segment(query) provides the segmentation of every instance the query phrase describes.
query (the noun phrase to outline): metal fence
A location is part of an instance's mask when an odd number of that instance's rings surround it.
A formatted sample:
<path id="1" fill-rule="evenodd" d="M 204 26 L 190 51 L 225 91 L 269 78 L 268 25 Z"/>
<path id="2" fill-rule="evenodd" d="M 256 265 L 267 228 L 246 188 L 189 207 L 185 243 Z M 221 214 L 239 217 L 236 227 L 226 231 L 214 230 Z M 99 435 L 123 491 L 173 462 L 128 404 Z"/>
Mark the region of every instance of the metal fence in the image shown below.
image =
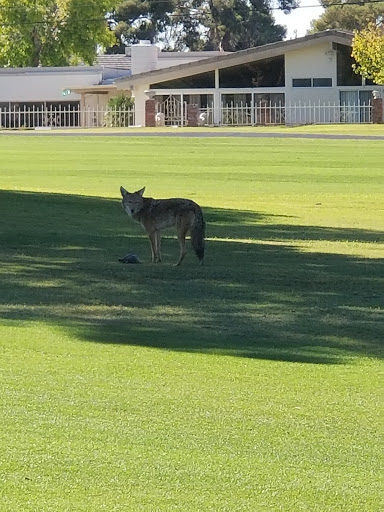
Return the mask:
<path id="1" fill-rule="evenodd" d="M 200 109 L 198 122 L 199 126 L 210 125 L 237 126 L 325 124 L 340 123 L 372 123 L 372 112 L 371 103 L 361 104 L 311 104 L 307 103 L 289 104 L 263 104 L 251 105 L 241 104 L 221 105 L 217 112 L 214 107 Z M 128 127 L 136 125 L 134 109 L 92 108 L 81 109 L 77 106 L 60 105 L 55 107 L 33 106 L 0 108 L 0 129 L 26 129 L 80 127 L 86 128 L 109 127 Z M 162 111 L 160 108 L 156 118 L 156 125 L 169 124 L 173 125 L 184 126 L 188 124 L 186 105 L 180 103 L 180 108 Z"/>
<path id="2" fill-rule="evenodd" d="M 301 104 L 285 107 L 285 124 L 322 124 L 345 123 L 351 123 L 355 124 L 372 122 L 372 113 L 371 102 L 362 104 L 345 103 L 341 104 Z"/>
<path id="3" fill-rule="evenodd" d="M 0 128 L 17 129 L 44 128 L 51 128 L 82 127 L 86 128 L 101 127 L 126 127 L 135 125 L 135 113 L 134 109 L 117 109 L 102 107 L 81 109 L 77 106 L 64 106 L 60 105 L 54 107 L 32 106 L 4 108 L 0 108 Z"/>
<path id="4" fill-rule="evenodd" d="M 371 102 L 364 104 L 354 104 L 350 103 L 340 104 L 303 103 L 283 105 L 285 104 L 262 104 L 256 105 L 238 104 L 222 105 L 220 112 L 220 124 L 232 126 L 283 125 L 329 124 L 344 123 L 372 123 L 372 113 Z M 213 110 L 206 115 L 209 120 L 213 118 Z M 204 113 L 208 110 L 204 108 Z"/>

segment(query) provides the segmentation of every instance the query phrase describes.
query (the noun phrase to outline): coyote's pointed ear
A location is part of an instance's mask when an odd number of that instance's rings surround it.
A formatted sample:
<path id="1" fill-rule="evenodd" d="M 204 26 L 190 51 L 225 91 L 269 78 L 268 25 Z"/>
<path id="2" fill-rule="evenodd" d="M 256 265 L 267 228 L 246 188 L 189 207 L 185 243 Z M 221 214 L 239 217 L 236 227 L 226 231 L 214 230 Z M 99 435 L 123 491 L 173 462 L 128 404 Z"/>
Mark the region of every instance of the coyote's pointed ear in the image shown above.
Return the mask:
<path id="1" fill-rule="evenodd" d="M 121 186 L 120 189 L 121 194 L 123 197 L 127 194 L 129 193 L 124 189 L 125 188 Z"/>
<path id="2" fill-rule="evenodd" d="M 136 192 L 136 194 L 140 194 L 138 195 L 143 196 L 144 190 L 145 192 L 145 187 L 143 187 L 143 188 Z"/>

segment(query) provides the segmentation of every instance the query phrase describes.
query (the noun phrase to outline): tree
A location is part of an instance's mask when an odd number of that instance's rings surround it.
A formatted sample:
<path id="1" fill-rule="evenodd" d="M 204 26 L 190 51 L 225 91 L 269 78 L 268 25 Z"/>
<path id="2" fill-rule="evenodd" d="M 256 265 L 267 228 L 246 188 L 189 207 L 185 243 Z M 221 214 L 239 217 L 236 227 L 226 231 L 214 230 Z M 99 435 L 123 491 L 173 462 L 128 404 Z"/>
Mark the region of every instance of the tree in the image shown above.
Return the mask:
<path id="1" fill-rule="evenodd" d="M 353 46 L 352 55 L 357 63 L 353 67 L 355 72 L 366 78 L 371 79 L 377 84 L 384 85 L 384 25 L 371 23 L 368 27 L 355 33 L 353 41 Z"/>
<path id="2" fill-rule="evenodd" d="M 384 3 L 376 0 L 372 1 L 369 0 L 358 4 L 357 0 L 343 0 L 342 5 L 340 0 L 319 0 L 325 11 L 319 18 L 311 22 L 311 28 L 309 32 L 313 33 L 329 29 L 338 29 L 352 32 L 356 30 L 362 30 L 370 23 L 379 21 L 384 15 Z"/>
<path id="3" fill-rule="evenodd" d="M 122 51 L 125 45 L 135 43 L 142 38 L 148 39 L 154 42 L 161 42 L 166 49 L 219 50 L 234 51 L 281 40 L 285 33 L 284 27 L 275 24 L 273 19 L 269 0 L 189 0 L 181 2 L 180 0 L 122 0 L 113 13 L 113 17 L 117 23 L 115 32 L 121 44 L 109 51 Z M 279 7 L 287 13 L 298 5 L 297 0 L 278 0 Z"/>
<path id="4" fill-rule="evenodd" d="M 174 11 L 177 5 L 176 0 L 120 0 L 117 5 L 111 16 L 115 23 L 114 28 L 116 36 L 118 42 L 112 47 L 107 50 L 107 53 L 123 53 L 126 46 L 132 44 L 136 44 L 141 39 L 149 40 L 152 42 L 164 42 L 167 38 L 167 30 L 171 23 L 170 13 Z"/>
<path id="5" fill-rule="evenodd" d="M 279 25 L 275 25 L 269 5 L 263 0 L 209 0 L 206 7 L 204 7 L 206 15 L 204 24 L 206 28 L 205 37 L 206 41 L 202 47 L 207 50 L 213 50 L 236 51 L 277 41 L 282 39 L 285 34 L 285 28 Z"/>
<path id="6" fill-rule="evenodd" d="M 108 26 L 105 18 L 110 6 L 111 0 L 46 0 L 0 0 L 0 66 L 14 67 L 59 66 L 67 65 L 78 58 L 88 64 L 92 64 L 95 59 L 98 46 L 110 46 L 115 41 L 115 36 Z"/>

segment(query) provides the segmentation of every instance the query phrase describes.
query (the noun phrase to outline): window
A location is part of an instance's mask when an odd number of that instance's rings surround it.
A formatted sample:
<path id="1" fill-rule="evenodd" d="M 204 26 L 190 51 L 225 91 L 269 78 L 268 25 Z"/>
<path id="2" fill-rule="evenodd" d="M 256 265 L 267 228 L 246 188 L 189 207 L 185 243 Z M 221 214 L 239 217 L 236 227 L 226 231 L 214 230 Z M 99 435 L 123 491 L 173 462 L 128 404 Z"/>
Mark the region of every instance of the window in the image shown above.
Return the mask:
<path id="1" fill-rule="evenodd" d="M 225 107 L 250 107 L 251 103 L 251 94 L 222 94 L 221 99 L 222 97 L 222 106 Z"/>
<path id="2" fill-rule="evenodd" d="M 182 78 L 151 84 L 150 87 L 152 89 L 180 89 L 191 88 L 195 89 L 202 88 L 215 88 L 215 76 L 213 71 L 208 72 L 195 75 L 183 77 Z"/>
<path id="3" fill-rule="evenodd" d="M 18 103 L 14 102 L 6 104 L 2 103 L 0 105 L 4 107 L 0 111 L 0 126 L 7 128 L 30 128 L 46 126 L 64 127 L 69 126 L 79 126 L 79 101 L 68 102 L 64 101 L 62 102 L 22 102 Z"/>
<path id="4" fill-rule="evenodd" d="M 292 86 L 295 87 L 310 87 L 312 86 L 311 79 L 309 78 L 295 78 L 297 79 L 292 79 Z"/>
<path id="5" fill-rule="evenodd" d="M 284 56 L 279 56 L 273 58 L 225 68 L 219 70 L 220 88 L 246 88 L 269 87 L 284 87 L 285 83 L 285 65 Z"/>
<path id="6" fill-rule="evenodd" d="M 332 78 L 296 78 L 292 79 L 292 86 L 295 87 L 332 87 Z"/>
<path id="7" fill-rule="evenodd" d="M 357 123 L 361 122 L 366 123 L 371 121 L 371 91 L 363 90 L 358 91 L 340 91 L 340 105 L 341 103 L 340 116 L 341 122 L 348 123 Z"/>
<path id="8" fill-rule="evenodd" d="M 351 47 L 343 45 L 337 44 L 337 86 L 362 86 L 362 77 L 354 72 L 352 66 L 355 62 L 351 54 Z"/>
<path id="9" fill-rule="evenodd" d="M 332 87 L 332 78 L 313 78 L 313 87 Z"/>

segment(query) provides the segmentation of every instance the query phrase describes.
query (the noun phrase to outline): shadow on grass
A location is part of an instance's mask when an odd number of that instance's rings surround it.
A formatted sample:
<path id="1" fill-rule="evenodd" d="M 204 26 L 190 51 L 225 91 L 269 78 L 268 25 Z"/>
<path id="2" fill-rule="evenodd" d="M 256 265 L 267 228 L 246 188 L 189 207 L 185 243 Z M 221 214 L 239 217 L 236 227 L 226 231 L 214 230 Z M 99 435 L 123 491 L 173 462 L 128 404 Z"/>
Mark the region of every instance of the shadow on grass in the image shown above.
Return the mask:
<path id="1" fill-rule="evenodd" d="M 170 265 L 177 260 L 177 241 L 167 236 L 163 242 L 164 265 L 149 265 L 149 247 L 147 239 L 140 226 L 130 222 L 116 200 L 69 195 L 0 191 L 0 270 L 1 274 L 0 317 L 2 322 L 42 321 L 62 326 L 84 341 L 136 345 L 172 350 L 224 354 L 236 356 L 314 363 L 340 363 L 353 355 L 380 356 L 383 330 L 380 308 L 383 304 L 383 260 L 352 257 L 344 255 L 304 252 L 293 244 L 295 240 L 377 241 L 383 238 L 383 232 L 303 226 L 284 224 L 284 217 L 265 216 L 250 212 L 206 208 L 207 232 L 207 265 L 201 268 L 191 250 L 181 268 Z M 123 265 L 116 260 L 129 251 L 134 251 L 145 263 L 141 265 Z"/>

